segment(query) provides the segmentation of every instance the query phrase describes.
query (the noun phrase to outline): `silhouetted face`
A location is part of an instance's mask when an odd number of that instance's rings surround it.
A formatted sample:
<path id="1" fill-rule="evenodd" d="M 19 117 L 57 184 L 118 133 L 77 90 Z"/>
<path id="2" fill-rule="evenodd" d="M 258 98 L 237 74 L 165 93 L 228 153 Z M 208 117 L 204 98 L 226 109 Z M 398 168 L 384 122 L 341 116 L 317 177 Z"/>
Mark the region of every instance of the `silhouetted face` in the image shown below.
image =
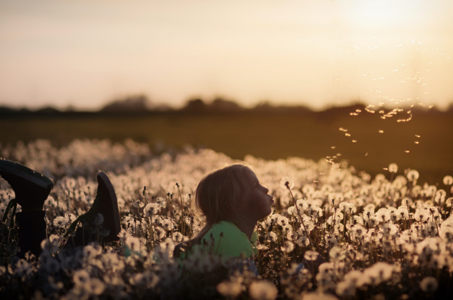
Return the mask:
<path id="1" fill-rule="evenodd" d="M 257 221 L 267 216 L 271 213 L 271 207 L 274 202 L 273 197 L 268 194 L 268 189 L 260 184 L 258 179 L 253 171 L 246 169 L 246 177 L 249 184 L 251 188 L 250 197 L 244 208 L 244 212 L 248 218 L 254 221 Z"/>

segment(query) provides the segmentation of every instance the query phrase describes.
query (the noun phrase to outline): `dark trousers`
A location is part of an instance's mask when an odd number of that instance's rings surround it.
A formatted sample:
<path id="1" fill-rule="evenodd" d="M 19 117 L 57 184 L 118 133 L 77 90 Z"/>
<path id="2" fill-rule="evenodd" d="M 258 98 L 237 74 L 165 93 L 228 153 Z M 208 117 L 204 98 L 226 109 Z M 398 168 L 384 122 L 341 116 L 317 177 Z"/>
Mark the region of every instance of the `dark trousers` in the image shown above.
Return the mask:
<path id="1" fill-rule="evenodd" d="M 19 227 L 18 234 L 18 242 L 19 250 L 17 256 L 24 259 L 26 253 L 29 251 L 37 257 L 42 253 L 41 244 L 42 240 L 46 239 L 46 223 L 44 220 L 45 215 L 45 211 L 30 211 L 26 212 L 16 213 L 16 221 Z"/>

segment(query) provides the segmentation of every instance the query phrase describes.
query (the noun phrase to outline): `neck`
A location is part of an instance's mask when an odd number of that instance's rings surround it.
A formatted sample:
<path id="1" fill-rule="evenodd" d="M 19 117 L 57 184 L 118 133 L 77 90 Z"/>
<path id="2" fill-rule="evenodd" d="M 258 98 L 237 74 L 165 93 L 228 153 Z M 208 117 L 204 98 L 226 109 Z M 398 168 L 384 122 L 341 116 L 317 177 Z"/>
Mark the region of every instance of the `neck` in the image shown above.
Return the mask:
<path id="1" fill-rule="evenodd" d="M 245 219 L 238 217 L 234 218 L 229 220 L 229 221 L 236 225 L 241 231 L 245 233 L 249 240 L 250 240 L 254 230 L 257 223 L 257 221 L 253 221 L 251 220 Z"/>

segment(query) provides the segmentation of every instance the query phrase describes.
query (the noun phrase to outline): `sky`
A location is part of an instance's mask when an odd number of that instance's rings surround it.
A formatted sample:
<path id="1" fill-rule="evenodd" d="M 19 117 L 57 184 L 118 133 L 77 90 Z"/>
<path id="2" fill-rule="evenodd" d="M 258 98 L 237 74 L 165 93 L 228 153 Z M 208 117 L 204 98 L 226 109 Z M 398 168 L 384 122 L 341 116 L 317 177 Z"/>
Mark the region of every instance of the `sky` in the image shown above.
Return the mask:
<path id="1" fill-rule="evenodd" d="M 453 24 L 452 20 L 453 0 L 302 0 L 295 1 L 277 0 L 150 0 L 146 1 L 102 0 L 40 0 L 0 0 L 0 105 L 35 108 L 49 105 L 63 109 L 71 106 L 80 109 L 96 110 L 111 100 L 144 93 L 154 103 L 181 107 L 189 98 L 200 97 L 206 100 L 222 97 L 236 101 L 247 107 L 263 101 L 287 105 L 299 104 L 318 109 L 334 104 L 339 105 L 358 100 L 371 104 L 403 105 L 416 103 L 433 104 L 444 110 L 453 100 L 453 43 Z"/>

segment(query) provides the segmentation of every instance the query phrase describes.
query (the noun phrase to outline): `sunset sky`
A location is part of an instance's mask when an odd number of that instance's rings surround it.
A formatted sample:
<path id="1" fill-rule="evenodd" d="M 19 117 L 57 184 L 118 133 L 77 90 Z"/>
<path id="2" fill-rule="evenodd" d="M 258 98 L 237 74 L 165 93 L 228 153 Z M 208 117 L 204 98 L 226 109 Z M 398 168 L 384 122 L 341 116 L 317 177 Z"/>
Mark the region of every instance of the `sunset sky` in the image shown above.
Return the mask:
<path id="1" fill-rule="evenodd" d="M 445 109 L 453 100 L 453 0 L 300 0 L 296 1 L 274 0 L 153 0 L 143 1 L 89 0 L 42 1 L 0 0 L 0 105 L 34 108 L 49 105 L 64 109 L 69 105 L 82 109 L 96 109 L 113 99 L 136 94 L 147 94 L 152 101 L 178 107 L 191 97 L 201 97 L 207 100 L 219 95 L 249 106 L 264 100 L 284 104 L 303 104 L 318 109 L 330 104 L 343 104 L 359 98 L 368 103 L 418 103 L 433 104 Z"/>

